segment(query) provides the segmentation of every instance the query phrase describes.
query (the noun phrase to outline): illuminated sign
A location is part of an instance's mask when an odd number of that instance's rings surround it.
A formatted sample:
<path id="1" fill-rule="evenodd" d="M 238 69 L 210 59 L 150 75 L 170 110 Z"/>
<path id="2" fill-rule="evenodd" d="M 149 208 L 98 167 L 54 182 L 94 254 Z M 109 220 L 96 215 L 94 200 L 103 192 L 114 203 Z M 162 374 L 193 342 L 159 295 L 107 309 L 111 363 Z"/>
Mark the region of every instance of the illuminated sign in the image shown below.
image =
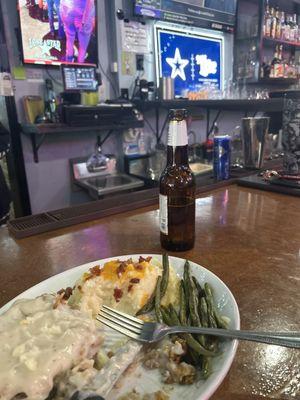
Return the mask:
<path id="1" fill-rule="evenodd" d="M 220 89 L 222 88 L 222 81 L 223 69 L 222 60 L 223 42 L 222 37 L 200 35 L 193 33 L 188 33 L 158 28 L 156 31 L 157 41 L 157 51 L 158 73 L 159 77 L 170 77 L 174 79 L 175 85 L 175 95 L 178 96 L 186 97 L 186 91 L 196 91 L 205 85 L 210 85 Z"/>

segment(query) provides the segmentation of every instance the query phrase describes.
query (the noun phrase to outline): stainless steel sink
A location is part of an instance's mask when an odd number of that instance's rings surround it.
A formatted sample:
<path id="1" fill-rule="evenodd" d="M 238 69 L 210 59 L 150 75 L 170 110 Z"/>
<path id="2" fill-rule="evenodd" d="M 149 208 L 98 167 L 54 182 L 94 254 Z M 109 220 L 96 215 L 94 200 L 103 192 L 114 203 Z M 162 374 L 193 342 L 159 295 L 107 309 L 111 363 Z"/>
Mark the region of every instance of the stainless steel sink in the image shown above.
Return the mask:
<path id="1" fill-rule="evenodd" d="M 189 164 L 191 169 L 195 175 L 197 175 L 210 171 L 212 171 L 213 167 L 211 164 L 206 164 L 198 162 L 192 162 L 190 163 Z"/>
<path id="2" fill-rule="evenodd" d="M 134 177 L 124 174 L 120 174 L 116 173 L 116 174 L 100 176 L 89 178 L 77 180 L 77 184 L 88 190 L 91 197 L 96 199 L 100 196 L 113 193 L 136 188 L 144 185 L 143 181 Z"/>

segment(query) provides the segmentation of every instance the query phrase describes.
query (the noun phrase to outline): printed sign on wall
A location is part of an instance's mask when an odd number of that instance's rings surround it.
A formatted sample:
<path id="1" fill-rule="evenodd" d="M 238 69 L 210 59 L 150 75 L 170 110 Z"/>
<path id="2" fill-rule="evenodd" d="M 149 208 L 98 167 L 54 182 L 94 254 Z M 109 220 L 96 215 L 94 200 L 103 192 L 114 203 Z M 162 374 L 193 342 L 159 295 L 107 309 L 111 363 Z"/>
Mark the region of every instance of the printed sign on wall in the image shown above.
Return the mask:
<path id="1" fill-rule="evenodd" d="M 222 85 L 222 39 L 188 34 L 175 31 L 158 30 L 157 34 L 158 40 L 158 57 L 160 76 L 173 78 L 175 81 L 175 95 L 183 97 L 186 90 L 195 91 L 199 90 L 203 85 L 208 84 L 220 89 Z"/>

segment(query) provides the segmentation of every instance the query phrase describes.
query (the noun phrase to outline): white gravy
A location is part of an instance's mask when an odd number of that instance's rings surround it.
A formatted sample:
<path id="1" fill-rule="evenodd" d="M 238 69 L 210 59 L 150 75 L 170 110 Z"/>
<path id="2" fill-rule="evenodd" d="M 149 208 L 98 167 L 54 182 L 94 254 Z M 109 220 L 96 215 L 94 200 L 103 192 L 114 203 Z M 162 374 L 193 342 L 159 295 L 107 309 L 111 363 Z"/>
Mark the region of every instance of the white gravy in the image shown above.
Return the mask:
<path id="1" fill-rule="evenodd" d="M 46 399 L 53 386 L 53 380 L 55 376 L 69 369 L 87 357 L 91 357 L 95 354 L 103 340 L 102 334 L 97 330 L 95 323 L 89 316 L 79 311 L 70 309 L 68 306 L 62 305 L 53 310 L 54 295 L 45 295 L 36 299 L 30 300 L 22 300 L 15 303 L 7 312 L 0 316 L 0 400 L 10 400 L 19 393 L 25 393 L 28 400 L 42 400 Z"/>

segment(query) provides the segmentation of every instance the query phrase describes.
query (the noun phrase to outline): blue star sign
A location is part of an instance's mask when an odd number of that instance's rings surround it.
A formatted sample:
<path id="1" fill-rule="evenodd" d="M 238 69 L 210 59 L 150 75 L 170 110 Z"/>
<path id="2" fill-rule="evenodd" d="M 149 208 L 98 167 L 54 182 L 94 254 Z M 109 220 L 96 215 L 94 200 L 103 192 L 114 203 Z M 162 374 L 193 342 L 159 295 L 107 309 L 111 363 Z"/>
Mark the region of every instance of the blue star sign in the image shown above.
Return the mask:
<path id="1" fill-rule="evenodd" d="M 175 95 L 180 96 L 185 96 L 186 90 L 195 91 L 200 90 L 202 85 L 209 84 L 219 89 L 222 87 L 222 49 L 223 43 L 221 38 L 186 33 L 182 31 L 176 31 L 159 28 L 157 31 L 158 47 L 158 62 L 159 76 L 174 78 L 175 90 Z"/>
<path id="2" fill-rule="evenodd" d="M 189 60 L 181 58 L 180 52 L 179 48 L 176 48 L 174 57 L 173 58 L 169 57 L 166 58 L 166 62 L 169 64 L 172 69 L 171 76 L 172 79 L 174 79 L 178 76 L 184 81 L 186 80 L 186 76 L 184 70 L 184 69 L 187 65 L 189 62 Z"/>

